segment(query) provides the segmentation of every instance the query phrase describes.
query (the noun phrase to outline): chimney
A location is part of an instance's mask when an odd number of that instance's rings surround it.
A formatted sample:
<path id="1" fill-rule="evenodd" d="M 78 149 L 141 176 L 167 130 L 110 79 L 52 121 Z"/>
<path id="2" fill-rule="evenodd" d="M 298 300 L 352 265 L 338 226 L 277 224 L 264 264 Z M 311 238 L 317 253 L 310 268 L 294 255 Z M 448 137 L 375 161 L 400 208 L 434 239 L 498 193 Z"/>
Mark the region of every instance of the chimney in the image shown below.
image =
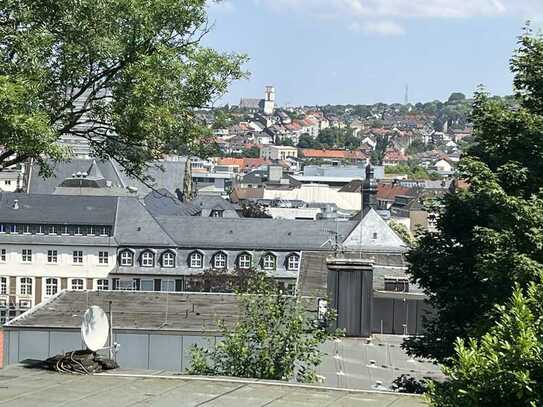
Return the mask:
<path id="1" fill-rule="evenodd" d="M 14 210 L 18 210 L 19 208 L 19 206 L 18 199 L 14 199 L 12 207 Z"/>
<path id="2" fill-rule="evenodd" d="M 362 184 L 362 216 L 365 216 L 367 212 L 371 209 L 377 209 L 377 183 L 374 177 L 374 170 L 370 163 L 365 167 L 365 178 Z"/>

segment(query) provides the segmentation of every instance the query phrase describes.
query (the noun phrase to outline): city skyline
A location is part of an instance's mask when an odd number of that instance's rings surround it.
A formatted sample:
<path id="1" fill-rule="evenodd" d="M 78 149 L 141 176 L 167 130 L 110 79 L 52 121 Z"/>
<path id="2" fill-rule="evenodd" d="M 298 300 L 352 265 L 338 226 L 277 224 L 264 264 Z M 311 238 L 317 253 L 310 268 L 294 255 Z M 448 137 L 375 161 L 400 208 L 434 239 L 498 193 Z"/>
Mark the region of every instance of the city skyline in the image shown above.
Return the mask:
<path id="1" fill-rule="evenodd" d="M 402 0 L 361 2 L 357 0 L 332 0 L 328 2 L 317 0 L 281 0 L 274 2 L 263 0 L 226 0 L 209 6 L 212 29 L 203 42 L 222 51 L 246 53 L 251 60 L 244 66 L 251 74 L 249 79 L 232 83 L 228 93 L 215 104 L 238 104 L 241 97 L 262 97 L 265 84 L 276 86 L 278 106 L 299 105 L 404 103 L 405 87 L 409 85 L 409 101 L 413 103 L 447 99 L 451 92 L 463 92 L 469 98 L 481 83 L 491 94 L 502 95 L 512 94 L 512 76 L 507 66 L 526 21 L 531 20 L 532 27 L 540 27 L 543 6 L 529 0 L 514 1 L 479 0 L 444 6 L 442 1 L 435 0 L 410 5 Z"/>

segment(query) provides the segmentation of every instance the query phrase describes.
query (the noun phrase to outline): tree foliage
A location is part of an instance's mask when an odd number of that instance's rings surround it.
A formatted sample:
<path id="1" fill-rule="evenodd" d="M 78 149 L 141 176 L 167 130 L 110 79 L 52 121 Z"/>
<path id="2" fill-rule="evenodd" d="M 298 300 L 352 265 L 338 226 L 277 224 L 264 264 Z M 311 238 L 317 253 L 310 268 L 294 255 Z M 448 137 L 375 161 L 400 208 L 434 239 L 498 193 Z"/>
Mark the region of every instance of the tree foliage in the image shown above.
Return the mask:
<path id="1" fill-rule="evenodd" d="M 501 304 L 512 295 L 515 284 L 523 288 L 533 281 L 540 282 L 543 263 L 543 108 L 543 81 L 534 73 L 543 71 L 543 41 L 542 37 L 526 34 L 520 40 L 520 46 L 512 61 L 512 70 L 515 74 L 517 109 L 511 109 L 504 103 L 490 98 L 480 90 L 476 95 L 472 113 L 475 143 L 460 162 L 459 173 L 469 184 L 468 188 L 446 196 L 437 223 L 437 233 L 424 233 L 418 240 L 418 245 L 408 254 L 409 272 L 413 280 L 423 287 L 435 312 L 427 322 L 425 335 L 407 341 L 406 346 L 411 353 L 420 356 L 433 357 L 443 361 L 453 354 L 456 338 L 482 337 L 496 321 L 495 304 Z"/>
<path id="2" fill-rule="evenodd" d="M 200 45 L 200 40 L 208 31 L 205 0 L 54 0 L 5 0 L 0 11 L 0 145 L 5 146 L 0 158 L 0 170 L 30 158 L 36 159 L 45 173 L 49 169 L 44 158 L 48 156 L 56 160 L 69 158 L 70 152 L 55 142 L 63 135 L 69 134 L 82 137 L 88 141 L 93 154 L 99 158 L 115 158 L 130 175 L 142 176 L 149 162 L 180 146 L 191 146 L 198 138 L 202 129 L 195 119 L 194 110 L 205 107 L 225 92 L 229 83 L 244 76 L 240 67 L 245 60 L 244 56 L 220 53 Z"/>
<path id="3" fill-rule="evenodd" d="M 252 281 L 248 292 L 239 292 L 240 314 L 239 320 L 231 327 L 219 324 L 223 338 L 212 350 L 194 346 L 192 353 L 192 364 L 188 374 L 229 376 L 279 380 L 288 380 L 294 377 L 300 382 L 314 382 L 317 378 L 315 369 L 320 364 L 323 354 L 319 346 L 326 341 L 335 338 L 336 334 L 329 331 L 304 310 L 303 306 L 296 297 L 283 295 L 271 281 L 259 275 Z"/>
<path id="4" fill-rule="evenodd" d="M 513 406 L 535 407 L 543 405 L 543 286 L 531 284 L 524 295 L 521 289 L 516 289 L 507 306 L 496 306 L 496 314 L 500 316 L 498 322 L 481 339 L 457 340 L 455 344 L 455 352 L 450 366 L 443 369 L 448 378 L 444 383 L 430 383 L 428 396 L 433 406 L 440 407 Z"/>

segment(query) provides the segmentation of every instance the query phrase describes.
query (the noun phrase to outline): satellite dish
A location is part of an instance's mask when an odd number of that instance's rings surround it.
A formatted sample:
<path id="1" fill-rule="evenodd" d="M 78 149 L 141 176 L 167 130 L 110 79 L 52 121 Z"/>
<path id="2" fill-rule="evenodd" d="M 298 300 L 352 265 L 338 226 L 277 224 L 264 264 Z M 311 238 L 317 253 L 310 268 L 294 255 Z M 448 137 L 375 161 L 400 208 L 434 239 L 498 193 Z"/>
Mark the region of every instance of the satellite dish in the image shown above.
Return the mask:
<path id="1" fill-rule="evenodd" d="M 104 347 L 108 339 L 109 333 L 109 324 L 108 319 L 104 311 L 99 306 L 92 306 L 84 312 L 81 328 L 81 336 L 88 349 L 94 352 Z"/>

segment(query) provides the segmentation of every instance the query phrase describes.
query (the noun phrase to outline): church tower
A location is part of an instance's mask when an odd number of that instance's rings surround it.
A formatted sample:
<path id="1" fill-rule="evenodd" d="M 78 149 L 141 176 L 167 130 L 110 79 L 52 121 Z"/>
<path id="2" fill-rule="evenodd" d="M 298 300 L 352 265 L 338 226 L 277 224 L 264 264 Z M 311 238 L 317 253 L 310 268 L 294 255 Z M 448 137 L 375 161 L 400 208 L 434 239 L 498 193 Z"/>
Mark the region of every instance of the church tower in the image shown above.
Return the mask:
<path id="1" fill-rule="evenodd" d="M 274 111 L 275 107 L 275 88 L 272 86 L 266 86 L 265 89 L 264 110 L 264 114 L 268 115 L 272 115 Z"/>
<path id="2" fill-rule="evenodd" d="M 365 179 L 362 184 L 362 216 L 365 216 L 370 209 L 377 210 L 377 190 L 378 188 L 377 183 L 374 177 L 374 169 L 372 165 L 368 164 L 365 169 Z"/>

